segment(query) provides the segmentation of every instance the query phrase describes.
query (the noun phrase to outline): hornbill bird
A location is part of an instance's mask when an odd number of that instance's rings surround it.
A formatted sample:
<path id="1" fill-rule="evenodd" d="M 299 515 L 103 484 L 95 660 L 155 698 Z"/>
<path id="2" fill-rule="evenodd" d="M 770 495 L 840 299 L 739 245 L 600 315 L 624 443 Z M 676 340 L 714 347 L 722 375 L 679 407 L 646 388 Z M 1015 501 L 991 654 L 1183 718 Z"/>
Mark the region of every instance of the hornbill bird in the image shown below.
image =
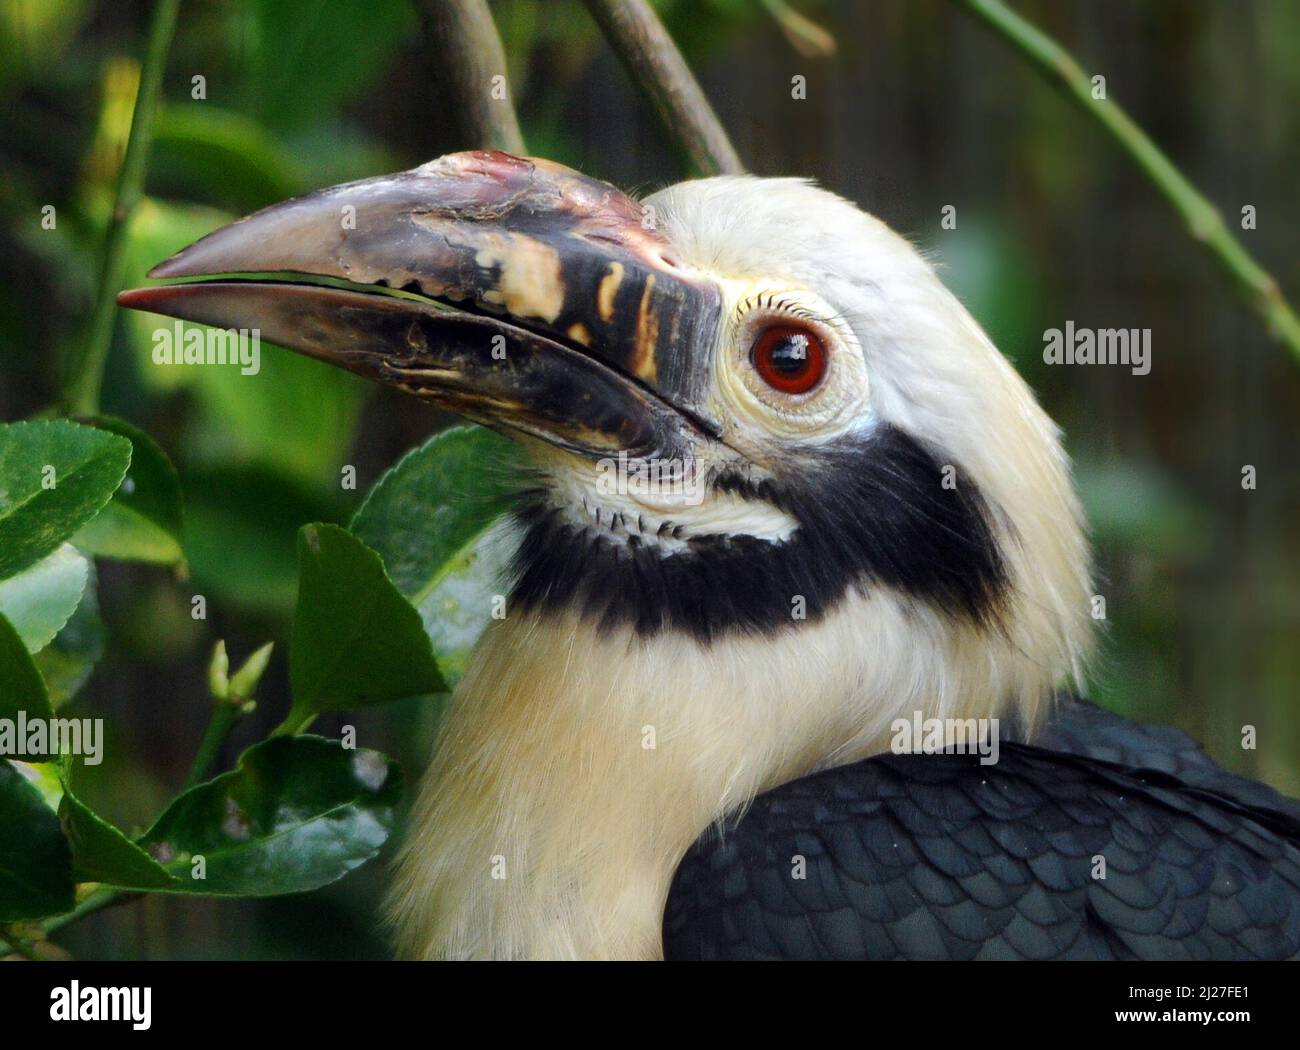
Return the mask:
<path id="1" fill-rule="evenodd" d="M 1059 433 L 1015 371 L 911 244 L 848 202 L 803 180 L 729 176 L 682 182 L 638 202 L 611 186 L 549 161 L 473 151 L 445 156 L 408 172 L 332 187 L 271 207 L 216 231 L 153 269 L 151 277 L 202 279 L 122 293 L 123 305 L 223 327 L 259 329 L 265 339 L 402 389 L 519 440 L 533 472 L 514 513 L 518 537 L 507 617 L 488 626 L 452 699 L 398 865 L 390 907 L 399 951 L 409 957 L 652 958 L 1292 957 L 1300 953 L 1300 805 L 1216 767 L 1181 733 L 1137 727 L 1074 698 L 1091 645 L 1089 550 Z M 956 746 L 950 726 L 1005 725 L 996 764 Z M 939 748 L 896 747 L 897 722 L 943 726 Z M 636 467 L 675 463 L 681 484 L 636 485 Z M 611 461 L 627 466 L 625 484 L 608 484 Z"/>

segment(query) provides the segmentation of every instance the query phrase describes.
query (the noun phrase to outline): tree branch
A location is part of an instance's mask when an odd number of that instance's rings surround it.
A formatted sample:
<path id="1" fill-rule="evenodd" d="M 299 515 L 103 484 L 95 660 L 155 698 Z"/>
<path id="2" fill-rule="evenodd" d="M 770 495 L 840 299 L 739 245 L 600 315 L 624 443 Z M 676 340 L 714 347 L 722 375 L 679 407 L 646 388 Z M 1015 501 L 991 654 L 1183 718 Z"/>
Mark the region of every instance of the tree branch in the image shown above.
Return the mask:
<path id="1" fill-rule="evenodd" d="M 464 148 L 493 148 L 520 155 L 527 152 L 507 85 L 507 68 L 502 43 L 485 0 L 420 0 L 418 5 L 435 81 L 450 103 L 448 111 L 454 114 Z"/>
<path id="2" fill-rule="evenodd" d="M 670 36 L 646 0 L 585 0 L 587 8 L 633 80 L 652 103 L 670 136 L 683 144 L 696 167 L 705 174 L 738 174 L 745 170 L 724 129 Z"/>
<path id="3" fill-rule="evenodd" d="M 1059 44 L 999 0 L 953 0 L 972 12 L 1029 59 L 1050 82 L 1060 89 L 1103 126 L 1179 214 L 1193 239 L 1203 244 L 1226 270 L 1240 296 L 1267 324 L 1270 334 L 1281 342 L 1300 360 L 1300 320 L 1286 301 L 1276 280 L 1264 270 L 1236 237 L 1213 204 L 1201 194 L 1121 107 L 1112 101 L 1093 98 L 1091 80 L 1077 61 Z"/>

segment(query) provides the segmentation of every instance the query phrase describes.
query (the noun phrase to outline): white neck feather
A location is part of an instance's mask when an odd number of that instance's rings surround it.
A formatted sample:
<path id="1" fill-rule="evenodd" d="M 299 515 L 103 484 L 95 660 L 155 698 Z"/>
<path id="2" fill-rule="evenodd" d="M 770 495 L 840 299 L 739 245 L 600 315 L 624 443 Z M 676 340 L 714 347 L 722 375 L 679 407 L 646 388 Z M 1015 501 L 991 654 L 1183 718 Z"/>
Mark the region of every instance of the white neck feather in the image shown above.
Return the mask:
<path id="1" fill-rule="evenodd" d="M 773 635 L 724 639 L 706 647 L 680 634 L 638 639 L 631 631 L 605 631 L 571 616 L 516 615 L 489 628 L 454 699 L 414 813 L 391 901 L 399 952 L 416 958 L 653 958 L 661 955 L 661 918 L 672 874 L 692 842 L 710 825 L 765 790 L 816 769 L 887 749 L 890 723 L 897 717 L 993 717 L 1005 713 L 992 698 L 1008 698 L 1031 717 L 1056 675 L 994 638 L 877 591 L 871 599 L 850 595 L 828 618 Z"/>

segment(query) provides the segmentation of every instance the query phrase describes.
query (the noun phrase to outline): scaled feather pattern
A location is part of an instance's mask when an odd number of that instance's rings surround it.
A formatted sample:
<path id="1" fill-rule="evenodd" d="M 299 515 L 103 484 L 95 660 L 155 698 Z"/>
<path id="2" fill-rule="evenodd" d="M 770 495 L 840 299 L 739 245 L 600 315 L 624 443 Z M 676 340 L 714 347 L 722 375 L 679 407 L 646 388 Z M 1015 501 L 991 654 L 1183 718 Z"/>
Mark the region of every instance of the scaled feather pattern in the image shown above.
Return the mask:
<path id="1" fill-rule="evenodd" d="M 1214 765 L 1189 738 L 1173 729 L 1138 727 L 1081 701 L 1069 700 L 1035 745 L 1003 742 L 997 764 L 981 765 L 977 755 L 884 755 L 800 779 L 759 797 L 737 822 L 704 835 L 680 866 L 668 900 L 664 930 L 666 958 L 721 959 L 1294 959 L 1300 956 L 1300 803 Z M 803 878 L 795 877 L 797 858 L 804 858 Z"/>

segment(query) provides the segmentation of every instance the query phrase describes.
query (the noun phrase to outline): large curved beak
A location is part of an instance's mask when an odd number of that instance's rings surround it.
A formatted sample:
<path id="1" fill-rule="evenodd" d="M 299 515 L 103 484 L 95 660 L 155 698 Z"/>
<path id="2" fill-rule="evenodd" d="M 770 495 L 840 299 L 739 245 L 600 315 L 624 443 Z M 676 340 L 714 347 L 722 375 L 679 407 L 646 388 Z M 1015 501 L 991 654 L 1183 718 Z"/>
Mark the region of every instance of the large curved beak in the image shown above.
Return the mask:
<path id="1" fill-rule="evenodd" d="M 406 390 L 474 421 L 535 436 L 582 455 L 601 457 L 621 451 L 640 458 L 684 458 L 691 446 L 718 433 L 702 407 L 722 310 L 717 285 L 678 266 L 669 244 L 643 221 L 642 208 L 615 188 L 553 163 L 492 152 L 450 154 L 410 171 L 329 188 L 286 201 L 221 228 L 154 268 L 149 277 L 206 279 L 124 292 L 117 299 L 124 306 L 220 327 L 260 331 L 261 338 Z"/>

